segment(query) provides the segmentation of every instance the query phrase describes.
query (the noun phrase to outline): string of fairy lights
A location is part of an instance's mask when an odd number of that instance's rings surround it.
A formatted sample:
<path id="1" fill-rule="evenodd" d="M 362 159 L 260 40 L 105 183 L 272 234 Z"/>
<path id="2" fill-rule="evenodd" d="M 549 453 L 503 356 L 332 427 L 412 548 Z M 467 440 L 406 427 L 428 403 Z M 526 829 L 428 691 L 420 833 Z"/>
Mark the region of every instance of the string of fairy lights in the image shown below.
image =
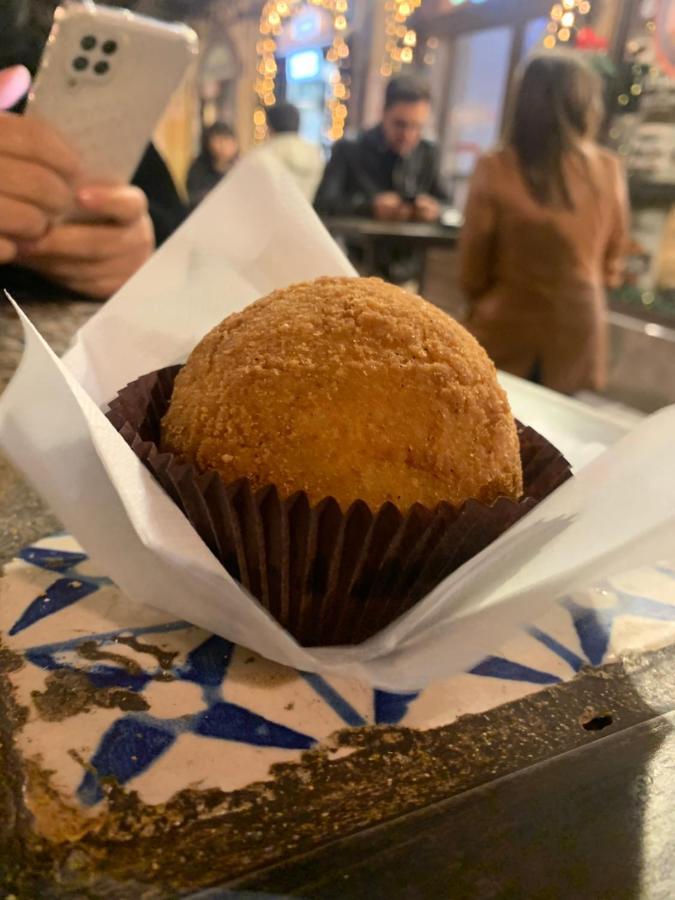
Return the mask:
<path id="1" fill-rule="evenodd" d="M 562 0 L 553 5 L 550 12 L 550 19 L 543 42 L 544 48 L 553 49 L 559 44 L 568 44 L 575 36 L 583 19 L 591 10 L 591 3 L 587 0 Z"/>
<path id="2" fill-rule="evenodd" d="M 400 70 L 402 66 L 413 62 L 417 40 L 417 32 L 409 26 L 408 21 L 413 14 L 422 4 L 422 0 L 386 0 L 385 7 L 385 56 L 380 68 L 380 74 L 384 77 L 389 77 Z"/>
<path id="3" fill-rule="evenodd" d="M 332 17 L 333 38 L 325 56 L 326 61 L 334 65 L 329 78 L 329 89 L 326 100 L 330 121 L 326 135 L 332 142 L 344 136 L 350 93 L 350 79 L 348 68 L 350 51 L 346 38 L 349 10 L 349 0 L 265 0 L 260 16 L 255 89 L 258 102 L 253 114 L 254 136 L 257 143 L 267 137 L 266 109 L 276 103 L 277 49 L 284 22 L 299 11 L 305 4 L 323 9 Z M 388 78 L 414 62 L 418 41 L 417 31 L 410 25 L 411 16 L 422 6 L 423 0 L 385 0 L 385 42 L 384 55 L 379 71 L 382 76 Z M 552 6 L 543 46 L 549 49 L 572 43 L 584 19 L 591 10 L 591 0 L 561 0 Z M 439 42 L 435 36 L 428 37 L 421 52 L 423 65 L 434 65 Z M 451 0 L 453 6 L 462 5 L 466 0 Z"/>
<path id="4" fill-rule="evenodd" d="M 326 62 L 334 64 L 329 80 L 330 88 L 327 94 L 326 105 L 330 118 L 327 136 L 331 141 L 339 140 L 344 134 L 348 108 L 346 103 L 350 95 L 350 77 L 347 71 L 350 52 L 346 37 L 348 25 L 349 0 L 267 0 L 261 11 L 259 26 L 259 37 L 256 47 L 258 61 L 255 86 L 258 102 L 253 114 L 254 138 L 257 143 L 267 136 L 266 109 L 276 103 L 276 86 L 277 66 L 276 55 L 278 39 L 281 34 L 284 21 L 298 12 L 304 4 L 325 9 L 332 17 L 333 38 L 325 56 Z"/>

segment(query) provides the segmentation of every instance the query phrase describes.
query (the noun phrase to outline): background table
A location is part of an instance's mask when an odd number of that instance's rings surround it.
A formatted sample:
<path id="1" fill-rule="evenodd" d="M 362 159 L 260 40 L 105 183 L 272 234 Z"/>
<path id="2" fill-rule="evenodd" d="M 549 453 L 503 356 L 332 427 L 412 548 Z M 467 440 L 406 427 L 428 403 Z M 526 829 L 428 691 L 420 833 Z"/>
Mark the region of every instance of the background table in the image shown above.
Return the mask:
<path id="1" fill-rule="evenodd" d="M 420 251 L 421 265 L 419 291 L 424 294 L 426 287 L 426 251 L 432 247 L 454 247 L 457 242 L 460 231 L 458 227 L 443 226 L 439 223 L 387 222 L 355 216 L 351 217 L 324 217 L 324 224 L 334 237 L 359 243 L 364 249 L 363 274 L 375 274 L 376 249 L 392 241 L 400 242 L 404 241 L 412 247 Z"/>

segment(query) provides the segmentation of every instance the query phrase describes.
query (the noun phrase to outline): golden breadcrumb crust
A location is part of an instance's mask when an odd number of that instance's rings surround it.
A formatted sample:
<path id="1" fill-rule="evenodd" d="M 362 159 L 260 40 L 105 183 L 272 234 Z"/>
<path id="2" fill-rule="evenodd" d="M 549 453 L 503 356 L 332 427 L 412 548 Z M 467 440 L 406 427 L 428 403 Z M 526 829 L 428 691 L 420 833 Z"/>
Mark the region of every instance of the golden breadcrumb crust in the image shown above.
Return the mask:
<path id="1" fill-rule="evenodd" d="M 376 278 L 322 278 L 273 292 L 217 325 L 195 348 L 177 378 L 171 403 L 162 423 L 162 446 L 203 471 L 216 469 L 227 483 L 245 475 L 257 487 L 274 482 L 283 497 L 304 489 L 313 503 L 332 494 L 344 509 L 360 498 L 375 509 L 388 499 L 404 510 L 416 502 L 432 507 L 443 500 L 458 504 L 471 497 L 489 503 L 502 494 L 515 500 L 522 494 L 522 473 L 516 429 L 506 396 L 497 382 L 495 368 L 480 345 L 461 325 L 427 302 Z"/>

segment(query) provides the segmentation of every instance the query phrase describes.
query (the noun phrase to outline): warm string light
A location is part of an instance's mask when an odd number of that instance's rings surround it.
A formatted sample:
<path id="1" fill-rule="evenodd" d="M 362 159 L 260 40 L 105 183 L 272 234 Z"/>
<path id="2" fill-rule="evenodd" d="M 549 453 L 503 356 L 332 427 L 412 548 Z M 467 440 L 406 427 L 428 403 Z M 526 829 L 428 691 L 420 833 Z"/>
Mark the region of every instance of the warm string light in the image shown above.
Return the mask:
<path id="1" fill-rule="evenodd" d="M 628 43 L 626 48 L 633 61 L 631 68 L 631 83 L 627 90 L 618 95 L 617 99 L 618 105 L 624 108 L 632 107 L 636 100 L 642 95 L 645 88 L 645 81 L 649 75 L 655 79 L 659 74 L 658 66 L 642 64 L 638 61 L 638 55 L 640 51 L 640 42 L 633 40 Z M 654 19 L 648 19 L 645 24 L 645 28 L 649 35 L 653 33 L 656 27 Z M 628 155 L 629 149 L 626 145 L 622 155 Z M 618 151 L 622 153 L 622 147 Z"/>
<path id="2" fill-rule="evenodd" d="M 545 48 L 552 49 L 559 44 L 568 44 L 574 37 L 579 27 L 580 20 L 591 11 L 591 3 L 587 0 L 562 0 L 553 5 L 550 12 L 550 19 L 547 29 L 547 33 L 543 42 Z"/>
<path id="3" fill-rule="evenodd" d="M 325 0 L 321 5 L 333 14 L 333 41 L 326 54 L 326 60 L 336 65 L 330 76 L 330 93 L 327 99 L 327 106 L 330 116 L 330 123 L 327 133 L 328 140 L 335 141 L 343 137 L 348 113 L 346 102 L 350 96 L 350 77 L 344 72 L 348 67 L 349 49 L 345 36 L 348 23 L 348 0 Z"/>
<path id="4" fill-rule="evenodd" d="M 275 90 L 277 70 L 276 54 L 277 48 L 277 39 L 281 33 L 284 20 L 297 13 L 303 4 L 303 0 L 267 0 L 261 12 L 259 28 L 259 39 L 256 46 L 258 61 L 255 88 L 259 101 L 253 115 L 254 138 L 257 143 L 267 137 L 267 129 L 265 109 L 277 103 Z M 343 70 L 348 67 L 349 49 L 345 36 L 348 25 L 349 0 L 308 0 L 310 5 L 323 8 L 332 15 L 333 39 L 326 53 L 326 61 L 335 65 L 330 77 L 326 106 L 330 115 L 330 124 L 326 136 L 331 140 L 337 140 L 343 136 L 348 112 L 346 102 L 350 96 L 349 86 L 350 80 Z"/>
<path id="5" fill-rule="evenodd" d="M 380 73 L 385 77 L 389 77 L 400 70 L 402 66 L 413 62 L 414 54 L 417 44 L 417 35 L 415 30 L 409 27 L 408 21 L 412 14 L 422 5 L 422 0 L 388 0 L 385 4 L 385 31 L 386 35 L 385 46 L 385 56 L 380 68 Z M 428 61 L 429 54 L 426 52 L 424 60 L 429 65 L 433 60 Z"/>
<path id="6" fill-rule="evenodd" d="M 423 57 L 423 63 L 428 66 L 432 66 L 435 62 L 440 40 L 436 36 L 431 36 L 426 40 L 425 51 Z"/>

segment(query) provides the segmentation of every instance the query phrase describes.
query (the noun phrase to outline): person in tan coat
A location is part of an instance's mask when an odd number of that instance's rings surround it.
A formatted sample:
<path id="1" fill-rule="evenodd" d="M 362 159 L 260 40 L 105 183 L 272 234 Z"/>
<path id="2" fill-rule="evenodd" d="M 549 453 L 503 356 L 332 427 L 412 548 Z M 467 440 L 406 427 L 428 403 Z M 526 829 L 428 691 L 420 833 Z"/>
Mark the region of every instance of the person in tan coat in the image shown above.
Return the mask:
<path id="1" fill-rule="evenodd" d="M 628 207 L 625 179 L 618 159 L 594 140 L 602 115 L 601 86 L 595 73 L 571 53 L 546 52 L 529 59 L 516 94 L 503 147 L 480 158 L 471 182 L 460 246 L 460 283 L 471 305 L 467 325 L 499 368 L 569 394 L 585 389 L 601 390 L 605 382 L 607 361 L 606 308 L 605 288 L 621 283 L 628 222 Z"/>

